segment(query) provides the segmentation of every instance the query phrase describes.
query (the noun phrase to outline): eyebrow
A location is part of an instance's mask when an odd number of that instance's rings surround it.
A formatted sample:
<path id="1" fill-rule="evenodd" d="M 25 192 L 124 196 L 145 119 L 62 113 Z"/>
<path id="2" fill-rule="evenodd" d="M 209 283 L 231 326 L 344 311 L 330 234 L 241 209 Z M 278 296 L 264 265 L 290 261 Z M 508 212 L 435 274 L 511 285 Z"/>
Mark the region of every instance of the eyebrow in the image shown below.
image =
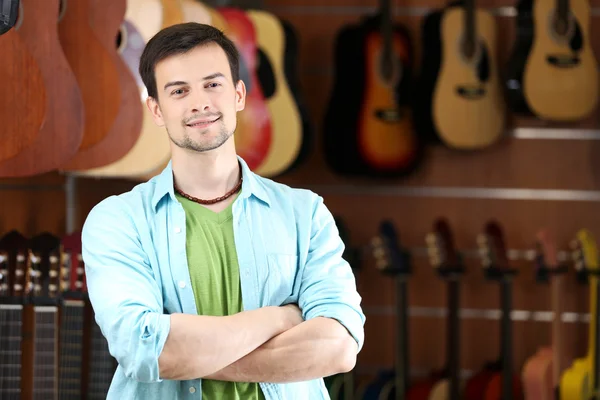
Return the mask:
<path id="1" fill-rule="evenodd" d="M 175 81 L 171 82 L 168 82 L 168 83 L 164 85 L 164 90 L 168 89 L 169 87 L 176 86 L 180 86 L 187 85 L 188 83 L 184 81 Z M 213 79 L 218 78 L 223 78 L 225 77 L 223 73 L 217 72 L 216 72 L 203 78 L 204 81 Z"/>

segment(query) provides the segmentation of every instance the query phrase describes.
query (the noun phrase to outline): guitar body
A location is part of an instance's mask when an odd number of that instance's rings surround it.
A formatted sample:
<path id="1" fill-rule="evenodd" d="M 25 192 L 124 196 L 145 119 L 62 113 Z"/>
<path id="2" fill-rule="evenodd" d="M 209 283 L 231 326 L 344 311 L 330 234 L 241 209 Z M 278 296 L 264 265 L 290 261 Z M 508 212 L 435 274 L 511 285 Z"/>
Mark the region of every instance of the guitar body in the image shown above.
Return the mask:
<path id="1" fill-rule="evenodd" d="M 228 29 L 224 33 L 235 43 L 240 55 L 240 78 L 244 81 L 247 91 L 245 108 L 237 114 L 237 124 L 234 137 L 237 152 L 247 163 L 251 170 L 256 171 L 265 161 L 272 145 L 273 127 L 272 118 L 257 73 L 257 54 L 258 50 L 257 33 L 252 22 L 243 10 L 230 7 L 221 7 L 217 10 L 226 21 Z"/>
<path id="2" fill-rule="evenodd" d="M 263 65 L 268 64 L 271 74 L 264 73 L 260 80 L 263 89 L 265 80 L 271 81 L 274 88 L 272 94 L 265 99 L 271 119 L 271 143 L 263 162 L 254 170 L 257 174 L 267 177 L 273 177 L 281 174 L 290 167 L 298 155 L 301 147 L 303 136 L 303 127 L 300 112 L 286 80 L 284 68 L 286 47 L 286 35 L 278 18 L 268 12 L 257 10 L 247 10 L 246 14 L 253 24 L 256 34 L 257 43 L 262 55 L 258 74 L 266 69 Z M 269 78 L 263 75 L 272 75 Z"/>
<path id="3" fill-rule="evenodd" d="M 483 400 L 502 400 L 502 372 L 499 372 L 492 376 L 486 388 Z M 510 398 L 513 400 L 523 400 L 523 390 L 520 378 L 518 375 L 513 375 L 512 380 L 512 394 Z"/>
<path id="4" fill-rule="evenodd" d="M 1 21 L 0 30 L 0 47 L 2 51 L 2 57 L 0 57 L 0 75 L 3 80 L 2 84 L 3 92 L 0 98 L 0 117 L 3 122 L 3 128 L 0 132 L 0 140 L 2 144 L 0 148 L 0 162 L 14 157 L 24 149 L 33 144 L 38 136 L 47 111 L 47 96 L 41 69 L 31 50 L 21 36 L 21 21 L 16 17 L 19 13 L 19 2 L 14 0 L 9 7 L 6 21 Z"/>
<path id="5" fill-rule="evenodd" d="M 393 79 L 388 80 L 382 76 L 383 37 L 375 24 L 367 34 L 365 40 L 365 85 L 363 106 L 360 111 L 358 134 L 359 150 L 364 161 L 373 170 L 385 172 L 389 171 L 406 170 L 413 166 L 418 153 L 418 143 L 413 129 L 412 114 L 406 103 L 399 105 L 398 99 L 403 95 L 403 90 L 409 82 L 410 75 L 406 73 L 410 71 L 412 60 L 412 45 L 407 32 L 404 28 L 396 26 L 392 38 Z"/>
<path id="6" fill-rule="evenodd" d="M 564 372 L 561 378 L 560 389 L 560 400 L 582 400 L 592 398 L 593 388 L 593 375 L 592 377 L 593 366 L 590 359 L 586 358 L 581 358 L 574 361 L 573 365 Z"/>
<path id="7" fill-rule="evenodd" d="M 486 390 L 491 380 L 500 369 L 499 362 L 486 364 L 480 371 L 470 377 L 466 382 L 464 389 L 464 400 L 483 400 L 486 393 Z"/>
<path id="8" fill-rule="evenodd" d="M 552 22 L 552 16 L 555 10 L 555 1 L 520 0 L 519 13 L 524 15 L 519 20 L 519 41 L 516 46 L 513 65 L 517 67 L 513 69 L 516 73 L 509 77 L 509 83 L 512 87 L 511 78 L 521 85 L 514 85 L 517 89 L 517 104 L 521 110 L 533 113 L 543 119 L 559 121 L 575 121 L 588 115 L 596 108 L 598 96 L 598 80 L 597 71 L 598 65 L 591 45 L 590 32 L 591 9 L 588 0 L 569 0 L 569 6 L 572 17 L 567 35 L 559 35 Z M 517 73 L 522 65 L 521 76 Z"/>
<path id="9" fill-rule="evenodd" d="M 527 360 L 523 368 L 522 375 L 524 395 L 526 400 L 554 400 L 554 389 L 552 381 L 552 358 L 553 360 L 552 348 L 545 347 L 538 350 L 536 354 Z"/>
<path id="10" fill-rule="evenodd" d="M 5 108 L 0 103 L 0 109 L 8 111 L 12 114 L 2 121 L 8 125 L 5 129 L 12 136 L 19 136 L 23 127 L 12 128 L 13 121 L 30 129 L 37 125 L 36 140 L 17 156 L 0 163 L 0 177 L 24 177 L 48 172 L 58 168 L 75 154 L 82 141 L 84 122 L 82 95 L 77 81 L 60 40 L 57 23 L 60 0 L 27 0 L 22 2 L 23 22 L 17 33 L 33 58 L 37 67 L 26 64 L 21 65 L 21 73 L 26 74 L 27 83 L 22 83 L 20 76 L 12 76 L 23 85 L 14 89 L 19 98 Z M 26 100 L 28 113 L 21 118 L 19 105 L 22 100 Z M 40 91 L 33 99 L 27 97 L 29 88 Z M 86 58 L 96 57 L 93 46 L 87 49 Z M 10 89 L 13 82 L 9 82 L 7 98 L 11 99 Z M 77 39 L 86 42 L 87 38 L 86 33 Z M 11 141 L 2 139 L 2 147 Z M 96 79 L 97 85 L 101 86 L 105 83 Z M 95 38 L 90 38 L 90 42 L 94 42 Z M 10 74 L 6 78 L 12 79 Z M 43 83 L 38 82 L 40 77 Z M 23 134 L 26 139 L 28 134 Z"/>
<path id="11" fill-rule="evenodd" d="M 133 146 L 141 133 L 142 121 L 142 108 L 135 79 L 122 58 L 122 50 L 129 45 L 128 41 L 129 37 L 121 26 L 126 10 L 126 0 L 112 1 L 108 3 L 103 0 L 90 0 L 90 24 L 103 46 L 116 70 L 119 87 L 113 89 L 120 93 L 120 105 L 115 119 L 106 136 L 96 144 L 80 150 L 70 162 L 63 166 L 63 170 L 82 169 L 101 167 L 123 158 Z M 114 41 L 117 35 L 121 39 L 118 47 Z"/>
<path id="12" fill-rule="evenodd" d="M 139 61 L 145 45 L 151 38 L 163 28 L 182 21 L 165 19 L 167 15 L 177 17 L 178 13 L 172 10 L 167 12 L 166 9 L 177 8 L 181 3 L 157 0 L 127 0 L 127 7 L 124 22 L 122 26 L 126 42 L 122 44 L 122 57 L 138 84 L 139 100 L 142 105 L 143 114 L 141 132 L 135 143 L 128 153 L 116 162 L 97 168 L 76 171 L 75 175 L 110 178 L 122 178 L 134 180 L 143 180 L 156 174 L 158 169 L 167 164 L 171 155 L 168 135 L 163 128 L 156 125 L 150 111 L 145 104 L 147 92 L 139 74 Z"/>
<path id="13" fill-rule="evenodd" d="M 496 142 L 504 130 L 504 108 L 500 82 L 496 67 L 496 58 L 494 52 L 496 48 L 496 26 L 493 16 L 486 11 L 476 10 L 476 21 L 480 41 L 478 61 L 472 65 L 460 57 L 457 46 L 463 31 L 464 11 L 458 7 L 450 7 L 445 11 L 441 21 L 442 51 L 442 62 L 436 87 L 433 96 L 433 117 L 438 135 L 449 147 L 466 150 L 484 148 Z"/>

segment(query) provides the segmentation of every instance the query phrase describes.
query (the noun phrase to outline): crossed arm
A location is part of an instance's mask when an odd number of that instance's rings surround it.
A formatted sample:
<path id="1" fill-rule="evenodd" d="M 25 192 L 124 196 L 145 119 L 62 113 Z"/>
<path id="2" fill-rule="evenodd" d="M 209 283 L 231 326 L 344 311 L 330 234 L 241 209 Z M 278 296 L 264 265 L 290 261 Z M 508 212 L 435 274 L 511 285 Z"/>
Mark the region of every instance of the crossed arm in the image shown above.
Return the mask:
<path id="1" fill-rule="evenodd" d="M 201 317 L 183 314 L 171 315 L 171 330 L 159 360 L 160 378 L 181 380 L 199 378 L 246 382 L 292 382 L 309 380 L 351 370 L 356 363 L 357 343 L 340 323 L 333 319 L 320 317 L 303 322 L 298 311 L 291 306 L 279 307 L 267 307 L 226 317 L 208 317 L 211 321 Z"/>

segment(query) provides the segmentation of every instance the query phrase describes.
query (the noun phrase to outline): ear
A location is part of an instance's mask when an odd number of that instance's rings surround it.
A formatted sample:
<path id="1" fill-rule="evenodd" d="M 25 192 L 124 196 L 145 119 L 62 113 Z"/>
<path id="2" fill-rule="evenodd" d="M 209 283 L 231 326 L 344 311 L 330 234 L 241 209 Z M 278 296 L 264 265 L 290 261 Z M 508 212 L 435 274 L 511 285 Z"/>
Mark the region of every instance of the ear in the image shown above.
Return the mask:
<path id="1" fill-rule="evenodd" d="M 151 113 L 156 124 L 161 127 L 165 125 L 161 110 L 157 100 L 156 100 L 152 97 L 148 96 L 146 100 L 146 104 L 148 108 Z"/>
<path id="2" fill-rule="evenodd" d="M 236 111 L 240 111 L 244 109 L 245 108 L 246 88 L 244 83 L 242 79 L 239 79 L 239 80 L 236 86 Z"/>

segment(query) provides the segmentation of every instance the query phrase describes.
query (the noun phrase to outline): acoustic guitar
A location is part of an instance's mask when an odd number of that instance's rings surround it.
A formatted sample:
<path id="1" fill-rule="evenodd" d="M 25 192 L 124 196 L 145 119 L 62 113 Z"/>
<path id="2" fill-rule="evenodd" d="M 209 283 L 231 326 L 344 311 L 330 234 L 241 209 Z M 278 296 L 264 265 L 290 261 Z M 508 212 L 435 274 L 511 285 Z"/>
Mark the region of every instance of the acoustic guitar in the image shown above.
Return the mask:
<path id="1" fill-rule="evenodd" d="M 506 87 L 509 101 L 514 111 L 529 114 L 533 114 L 542 119 L 557 121 L 574 121 L 589 115 L 596 107 L 598 100 L 598 66 L 591 42 L 591 8 L 588 0 L 550 0 L 542 1 L 520 0 L 517 6 L 517 37 L 507 69 Z"/>
<path id="2" fill-rule="evenodd" d="M 276 16 L 264 10 L 247 10 L 246 14 L 254 26 L 258 50 L 258 58 L 257 73 L 262 89 L 266 80 L 271 82 L 274 90 L 269 93 L 264 92 L 271 121 L 271 140 L 266 156 L 254 171 L 258 174 L 267 177 L 273 177 L 281 174 L 289 169 L 299 154 L 302 145 L 303 133 L 303 126 L 302 117 L 286 78 L 285 71 L 285 58 L 287 54 L 288 38 L 280 21 Z M 263 76 L 259 77 L 262 71 Z"/>
<path id="3" fill-rule="evenodd" d="M 421 64 L 422 68 L 417 87 L 415 108 L 417 128 L 422 136 L 438 141 L 453 149 L 472 150 L 488 147 L 498 141 L 505 128 L 505 107 L 495 53 L 497 45 L 496 24 L 492 15 L 486 11 L 475 7 L 475 0 L 466 0 L 452 3 L 444 9 L 434 11 L 426 17 L 422 26 L 423 51 Z"/>
<path id="4" fill-rule="evenodd" d="M 123 178 L 136 181 L 145 179 L 149 176 L 154 176 L 161 167 L 167 164 L 170 158 L 170 148 L 168 136 L 163 127 L 157 126 L 150 111 L 145 104 L 148 94 L 139 76 L 139 61 L 145 45 L 154 35 L 164 28 L 183 21 L 182 9 L 179 0 L 127 0 L 125 19 L 128 23 L 123 24 L 128 44 L 128 51 L 124 50 L 122 54 L 127 65 L 138 83 L 138 89 L 143 110 L 142 130 L 137 140 L 129 152 L 116 162 L 97 168 L 84 170 L 70 171 L 73 175 L 103 178 Z"/>
<path id="5" fill-rule="evenodd" d="M 3 383 L 0 387 L 0 398 L 15 399 L 21 399 L 31 385 L 31 380 L 26 376 L 22 376 L 21 365 L 23 342 L 23 308 L 30 289 L 27 283 L 30 279 L 29 272 L 28 241 L 23 235 L 16 231 L 11 231 L 0 238 L 0 366 L 0 379 Z"/>
<path id="6" fill-rule="evenodd" d="M 476 395 L 469 391 L 469 382 L 465 390 L 465 398 L 470 400 L 477 398 L 487 400 L 523 400 L 523 393 L 520 376 L 513 372 L 513 340 L 511 315 L 512 305 L 512 288 L 514 276 L 517 274 L 517 270 L 511 267 L 508 259 L 503 230 L 501 226 L 495 221 L 491 221 L 486 224 L 483 233 L 477 236 L 477 241 L 486 279 L 496 282 L 500 285 L 500 298 L 502 314 L 500 324 L 500 332 L 501 344 L 499 362 L 500 370 L 494 372 L 489 375 L 483 392 Z"/>
<path id="7" fill-rule="evenodd" d="M 598 277 L 598 252 L 596 240 L 590 231 L 583 229 L 577 232 L 576 237 L 572 244 L 572 257 L 577 269 L 585 270 L 588 274 L 589 285 L 590 317 L 588 335 L 588 352 L 583 358 L 578 358 L 562 373 L 560 381 L 560 400 L 596 399 L 600 397 L 600 360 L 599 325 L 600 321 L 599 314 L 600 281 Z"/>
<path id="8" fill-rule="evenodd" d="M 543 277 L 548 276 L 551 282 L 551 301 L 554 318 L 552 324 L 552 347 L 546 346 L 539 348 L 535 355 L 526 361 L 522 371 L 522 377 L 525 400 L 553 400 L 557 398 L 560 380 L 560 375 L 563 369 L 563 360 L 561 336 L 561 318 L 562 314 L 561 297 L 563 274 L 567 272 L 566 268 L 559 266 L 554 239 L 548 231 L 540 230 L 537 234 L 537 251 L 536 262 L 538 269 L 538 276 Z"/>
<path id="9" fill-rule="evenodd" d="M 427 400 L 458 400 L 462 398 L 463 383 L 460 378 L 460 319 L 459 315 L 460 305 L 460 281 L 465 272 L 464 264 L 454 245 L 453 235 L 447 220 L 441 218 L 436 221 L 432 232 L 426 236 L 426 240 L 430 262 L 440 277 L 447 282 L 447 307 L 448 311 L 446 351 L 447 357 L 445 369 L 433 376 L 441 374 L 442 378 L 433 383 Z"/>
<path id="10" fill-rule="evenodd" d="M 247 162 L 250 169 L 255 171 L 264 163 L 271 148 L 273 133 L 272 116 L 269 111 L 262 87 L 257 75 L 258 46 L 257 41 L 257 34 L 253 22 L 242 9 L 231 7 L 220 7 L 216 9 L 225 20 L 227 24 L 226 35 L 233 41 L 239 52 L 240 58 L 240 76 L 246 87 L 246 97 L 244 110 L 238 112 L 236 129 L 234 135 L 235 144 L 237 153 Z"/>
<path id="11" fill-rule="evenodd" d="M 21 177 L 45 173 L 56 169 L 74 155 L 82 142 L 83 128 L 83 106 L 80 88 L 68 60 L 65 56 L 64 47 L 60 40 L 57 25 L 60 2 L 56 0 L 22 0 L 20 19 L 16 27 L 8 33 L 16 35 L 32 57 L 29 61 L 23 60 L 16 70 L 4 73 L 1 65 L 12 62 L 11 47 L 15 52 L 21 48 L 8 43 L 1 43 L 6 35 L 0 36 L 0 46 L 4 50 L 0 62 L 0 72 L 4 74 L 6 95 L 0 102 L 0 114 L 7 112 L 2 121 L 8 125 L 2 128 L 8 138 L 2 137 L 2 153 L 6 145 L 10 148 L 15 141 L 27 141 L 31 133 L 30 129 L 35 129 L 35 140 L 13 157 L 0 162 L 0 177 Z M 79 32 L 78 41 L 97 40 L 84 32 Z M 95 55 L 93 45 L 86 49 L 88 55 Z M 21 108 L 21 101 L 26 101 L 25 110 Z M 30 97 L 30 90 L 34 90 L 38 93 Z M 5 59 L 5 48 L 9 52 Z M 96 85 L 102 83 L 95 78 Z M 13 93 L 17 95 L 18 99 L 13 99 Z M 12 90 L 13 84 L 18 84 Z"/>
<path id="12" fill-rule="evenodd" d="M 414 132 L 410 106 L 413 53 L 412 43 L 408 31 L 403 25 L 393 22 L 390 0 L 381 0 L 378 13 L 364 18 L 360 23 L 344 27 L 335 39 L 335 77 L 332 93 L 324 119 L 324 152 L 329 166 L 338 173 L 349 174 L 363 174 L 377 176 L 400 176 L 408 174 L 415 168 L 420 155 L 420 144 Z M 359 81 L 365 84 L 357 85 Z"/>
<path id="13" fill-rule="evenodd" d="M 21 0 L 8 0 L 3 2 L 0 12 L 0 48 L 2 48 L 2 56 L 0 60 L 0 74 L 3 78 L 3 96 L 0 96 L 0 117 L 3 122 L 3 128 L 0 134 L 0 139 L 2 143 L 0 147 L 0 162 L 13 157 L 33 143 L 38 136 L 42 124 L 47 111 L 46 93 L 42 73 L 36 59 L 21 37 L 18 31 L 23 21 L 23 5 Z"/>
<path id="14" fill-rule="evenodd" d="M 122 58 L 126 46 L 132 46 L 126 33 L 126 28 L 122 27 L 126 8 L 126 0 L 119 0 L 108 2 L 104 0 L 90 0 L 89 7 L 90 16 L 89 21 L 91 29 L 95 32 L 111 61 L 116 72 L 118 80 L 118 88 L 111 87 L 120 94 L 119 108 L 115 118 L 106 135 L 98 142 L 85 148 L 81 148 L 73 158 L 60 169 L 64 171 L 100 167 L 116 161 L 125 156 L 131 149 L 141 133 L 143 111 L 135 79 Z"/>

